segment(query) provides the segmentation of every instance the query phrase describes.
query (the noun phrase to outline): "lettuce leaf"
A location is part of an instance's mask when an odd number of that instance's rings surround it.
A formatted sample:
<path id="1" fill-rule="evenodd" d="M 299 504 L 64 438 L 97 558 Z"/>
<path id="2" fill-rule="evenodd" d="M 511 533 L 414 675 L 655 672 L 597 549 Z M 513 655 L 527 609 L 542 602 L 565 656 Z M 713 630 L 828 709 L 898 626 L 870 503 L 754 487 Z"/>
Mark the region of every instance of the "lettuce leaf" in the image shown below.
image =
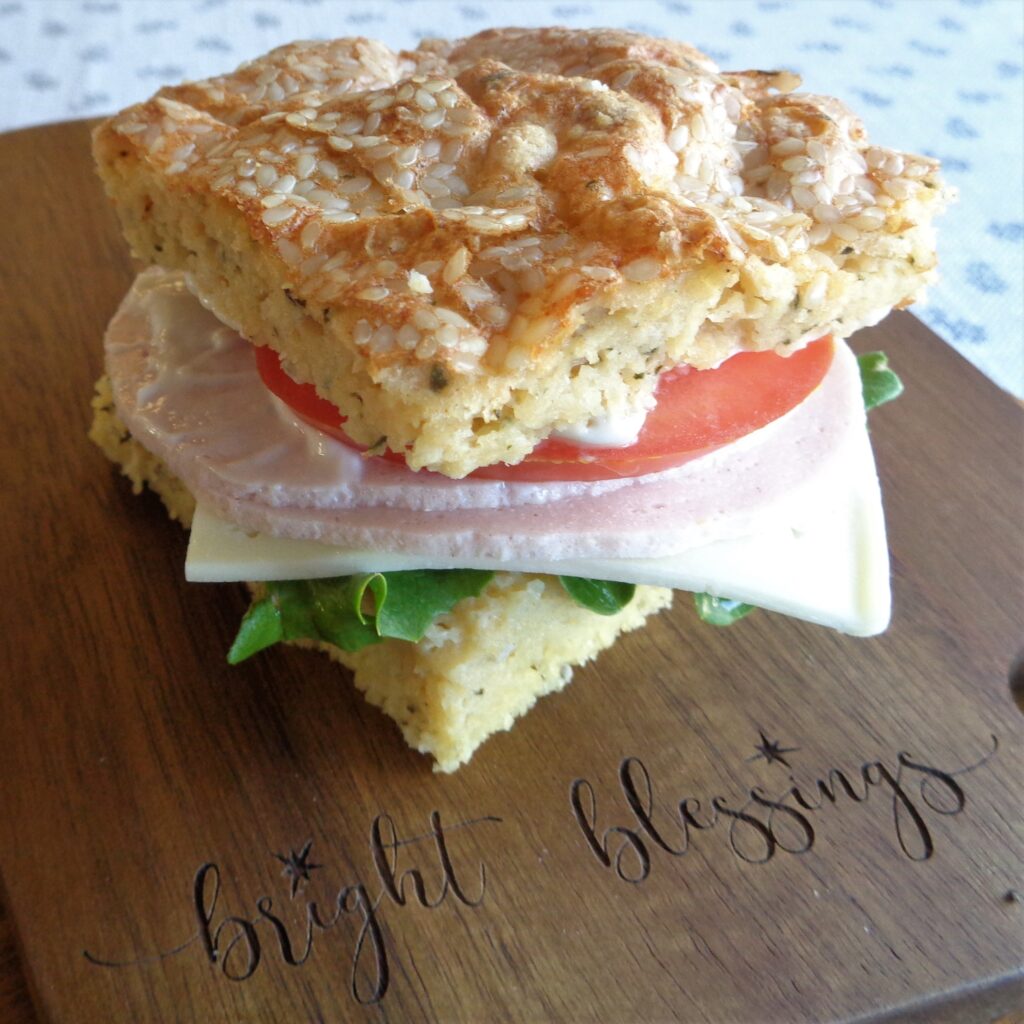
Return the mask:
<path id="1" fill-rule="evenodd" d="M 245 615 L 227 659 L 233 665 L 280 641 L 307 639 L 332 643 L 346 651 L 356 651 L 389 637 L 417 642 L 437 617 L 451 610 L 462 598 L 479 595 L 495 573 L 475 570 L 414 570 L 405 572 L 371 573 L 325 579 L 292 581 L 270 581 L 263 584 L 263 595 L 252 603 Z"/>
<path id="2" fill-rule="evenodd" d="M 636 584 L 625 583 L 567 576 L 558 576 L 563 588 L 576 603 L 598 614 L 613 615 L 629 604 L 635 594 Z"/>
<path id="3" fill-rule="evenodd" d="M 698 593 L 693 595 L 698 616 L 706 623 L 717 626 L 729 626 L 756 609 L 754 606 L 730 599 L 715 597 L 706 593 Z"/>
<path id="4" fill-rule="evenodd" d="M 890 369 L 886 355 L 882 352 L 872 352 L 857 356 L 861 379 L 863 401 L 867 411 L 898 397 L 905 390 L 902 382 L 895 372 Z"/>

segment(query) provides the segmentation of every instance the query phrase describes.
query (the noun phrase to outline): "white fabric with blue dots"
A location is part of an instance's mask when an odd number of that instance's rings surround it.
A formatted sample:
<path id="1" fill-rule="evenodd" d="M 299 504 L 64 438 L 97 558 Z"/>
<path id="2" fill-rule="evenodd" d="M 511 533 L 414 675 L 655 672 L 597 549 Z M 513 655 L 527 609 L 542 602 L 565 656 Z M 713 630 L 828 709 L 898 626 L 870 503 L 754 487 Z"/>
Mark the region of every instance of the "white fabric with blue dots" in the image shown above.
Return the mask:
<path id="1" fill-rule="evenodd" d="M 962 199 L 940 222 L 941 281 L 914 312 L 999 385 L 1024 398 L 1024 60 L 1024 4 L 1017 0 L 631 0 L 576 2 L 541 0 L 471 0 L 455 3 L 413 0 L 0 0 L 0 130 L 108 112 L 149 96 L 159 85 L 219 73 L 288 40 L 360 34 L 378 38 L 395 48 L 410 47 L 425 36 L 458 36 L 501 25 L 619 26 L 693 42 L 725 68 L 788 67 L 804 76 L 804 89 L 838 95 L 863 117 L 872 138 L 882 144 L 939 157 Z"/>

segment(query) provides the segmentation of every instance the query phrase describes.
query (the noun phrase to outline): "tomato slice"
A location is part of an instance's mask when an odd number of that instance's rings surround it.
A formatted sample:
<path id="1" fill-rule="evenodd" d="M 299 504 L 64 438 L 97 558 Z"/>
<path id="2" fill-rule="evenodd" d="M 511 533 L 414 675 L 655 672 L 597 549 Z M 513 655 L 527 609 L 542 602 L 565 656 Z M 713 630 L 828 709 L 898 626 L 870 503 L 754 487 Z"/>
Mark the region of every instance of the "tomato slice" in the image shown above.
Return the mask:
<path id="1" fill-rule="evenodd" d="M 831 364 L 835 347 L 827 335 L 785 358 L 772 352 L 744 353 L 733 356 L 716 369 L 700 371 L 682 367 L 662 373 L 656 391 L 657 404 L 648 415 L 636 444 L 623 448 L 599 448 L 553 439 L 546 439 L 518 465 L 498 464 L 475 470 L 470 477 L 526 482 L 594 480 L 636 476 L 672 468 L 724 446 L 770 423 L 800 404 L 820 383 Z M 267 347 L 256 347 L 256 365 L 266 386 L 306 421 L 352 447 L 366 450 L 344 434 L 342 417 L 336 407 L 318 396 L 311 385 L 297 383 L 282 370 L 277 353 Z M 382 456 L 404 465 L 404 456 L 387 450 Z"/>

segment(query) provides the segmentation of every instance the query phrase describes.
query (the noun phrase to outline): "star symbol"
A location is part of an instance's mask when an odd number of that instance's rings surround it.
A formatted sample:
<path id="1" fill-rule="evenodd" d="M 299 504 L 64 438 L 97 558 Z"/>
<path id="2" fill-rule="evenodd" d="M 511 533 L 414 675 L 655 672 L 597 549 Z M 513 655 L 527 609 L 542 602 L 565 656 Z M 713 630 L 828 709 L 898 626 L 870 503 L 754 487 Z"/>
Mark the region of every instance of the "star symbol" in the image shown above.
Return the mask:
<path id="1" fill-rule="evenodd" d="M 783 747 L 780 741 L 769 740 L 762 730 L 758 730 L 761 743 L 755 746 L 756 754 L 747 759 L 748 762 L 763 759 L 769 764 L 777 762 L 788 768 L 792 767 L 783 755 L 797 751 L 801 748 L 791 747 Z"/>
<path id="2" fill-rule="evenodd" d="M 290 879 L 290 897 L 294 899 L 301 883 L 310 881 L 310 872 L 323 866 L 308 860 L 313 840 L 309 839 L 298 854 L 292 849 L 287 856 L 277 853 L 272 855 L 284 865 L 282 875 Z"/>

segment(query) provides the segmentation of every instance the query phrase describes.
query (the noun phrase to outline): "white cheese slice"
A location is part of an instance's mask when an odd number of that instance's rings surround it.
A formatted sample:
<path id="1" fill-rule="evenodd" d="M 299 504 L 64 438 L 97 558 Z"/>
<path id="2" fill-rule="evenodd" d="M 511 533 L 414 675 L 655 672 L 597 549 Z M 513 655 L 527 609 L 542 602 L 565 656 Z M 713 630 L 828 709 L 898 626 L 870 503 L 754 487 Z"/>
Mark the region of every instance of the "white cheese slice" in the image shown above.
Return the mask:
<path id="1" fill-rule="evenodd" d="M 186 578 L 198 582 L 318 578 L 364 572 L 432 568 L 474 568 L 559 574 L 657 585 L 727 597 L 860 636 L 876 635 L 886 628 L 890 614 L 889 565 L 882 506 L 873 457 L 866 431 L 850 444 L 845 485 L 838 494 L 833 480 L 824 481 L 820 494 L 808 496 L 820 512 L 800 529 L 776 527 L 765 533 L 711 543 L 676 555 L 656 558 L 599 558 L 552 561 L 451 558 L 350 550 L 308 541 L 249 535 L 199 503 L 193 524 L 186 563 Z"/>

